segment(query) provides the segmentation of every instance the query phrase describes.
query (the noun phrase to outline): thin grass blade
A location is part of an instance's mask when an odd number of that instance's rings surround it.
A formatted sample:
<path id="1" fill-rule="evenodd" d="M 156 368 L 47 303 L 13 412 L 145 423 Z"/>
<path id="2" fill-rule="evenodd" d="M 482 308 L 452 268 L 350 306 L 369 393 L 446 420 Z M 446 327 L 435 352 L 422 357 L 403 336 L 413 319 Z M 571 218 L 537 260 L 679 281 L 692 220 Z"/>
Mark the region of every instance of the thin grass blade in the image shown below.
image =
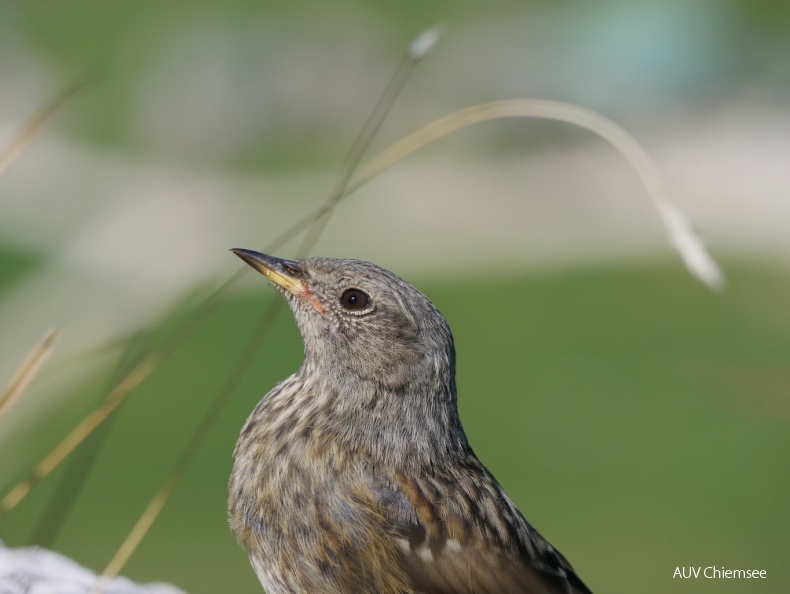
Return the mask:
<path id="1" fill-rule="evenodd" d="M 47 105 L 28 119 L 0 152 L 0 178 L 20 158 L 46 127 L 60 108 L 77 94 L 96 81 L 95 77 L 86 77 L 79 80 L 66 89 Z"/>
<path id="2" fill-rule="evenodd" d="M 5 390 L 0 396 L 0 418 L 8 413 L 33 381 L 52 352 L 58 333 L 56 329 L 48 331 L 31 351 Z"/>

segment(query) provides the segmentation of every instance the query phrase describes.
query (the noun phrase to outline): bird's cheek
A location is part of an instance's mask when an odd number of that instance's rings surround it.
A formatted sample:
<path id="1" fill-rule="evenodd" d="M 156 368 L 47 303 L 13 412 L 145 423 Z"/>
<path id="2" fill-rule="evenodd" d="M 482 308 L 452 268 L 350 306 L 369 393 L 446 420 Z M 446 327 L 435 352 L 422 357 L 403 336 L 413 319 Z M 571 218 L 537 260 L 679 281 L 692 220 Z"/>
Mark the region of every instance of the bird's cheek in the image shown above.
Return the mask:
<path id="1" fill-rule="evenodd" d="M 331 339 L 335 342 L 339 342 L 346 343 L 349 337 L 348 334 L 348 330 L 346 326 L 337 320 L 332 320 L 329 324 L 328 331 Z"/>

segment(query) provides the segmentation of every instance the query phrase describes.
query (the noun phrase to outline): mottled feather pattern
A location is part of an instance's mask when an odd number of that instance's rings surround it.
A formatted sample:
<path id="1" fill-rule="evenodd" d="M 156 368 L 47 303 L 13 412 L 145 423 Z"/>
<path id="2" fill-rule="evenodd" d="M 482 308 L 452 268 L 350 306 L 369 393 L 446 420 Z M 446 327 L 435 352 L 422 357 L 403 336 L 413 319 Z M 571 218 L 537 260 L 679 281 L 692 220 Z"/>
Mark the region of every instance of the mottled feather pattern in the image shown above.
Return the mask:
<path id="1" fill-rule="evenodd" d="M 384 568 L 396 554 L 396 543 L 380 530 L 384 520 L 371 492 L 362 481 L 353 480 L 363 473 L 359 457 L 337 445 L 320 425 L 320 409 L 315 402 L 300 401 L 299 395 L 304 393 L 304 384 L 298 376 L 293 376 L 272 391 L 258 406 L 245 425 L 234 455 L 235 463 L 229 486 L 231 528 L 247 551 L 258 551 L 265 562 L 254 564 L 269 594 L 304 592 L 377 592 L 398 594 L 412 592 L 404 575 L 399 580 L 391 578 L 403 572 L 396 567 Z M 366 550 L 364 561 L 356 552 Z M 245 479 L 253 475 L 258 480 L 251 482 Z"/>
<path id="2" fill-rule="evenodd" d="M 254 254 L 280 274 L 291 273 L 299 284 L 282 290 L 291 307 L 305 343 L 305 361 L 296 373 L 275 387 L 255 408 L 242 430 L 236 449 L 228 493 L 231 525 L 268 594 L 348 594 L 366 592 L 389 594 L 589 594 L 566 560 L 531 527 L 470 448 L 457 413 L 453 338 L 443 317 L 425 296 L 390 272 L 367 263 L 350 260 L 312 259 L 278 266 L 279 259 Z M 350 288 L 363 293 L 365 309 L 343 310 L 342 294 Z"/>

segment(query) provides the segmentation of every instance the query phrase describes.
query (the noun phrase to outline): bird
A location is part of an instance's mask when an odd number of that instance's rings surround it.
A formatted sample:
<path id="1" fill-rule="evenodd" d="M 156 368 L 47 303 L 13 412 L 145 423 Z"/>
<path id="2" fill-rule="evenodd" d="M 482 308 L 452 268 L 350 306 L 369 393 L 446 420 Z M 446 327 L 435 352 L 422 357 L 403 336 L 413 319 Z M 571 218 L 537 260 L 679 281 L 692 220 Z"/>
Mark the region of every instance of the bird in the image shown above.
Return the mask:
<path id="1" fill-rule="evenodd" d="M 470 447 L 457 410 L 456 365 L 454 341 L 445 318 L 425 295 L 392 272 L 366 261 L 320 257 L 288 260 L 245 249 L 231 250 L 275 285 L 290 307 L 304 343 L 304 361 L 295 373 L 274 387 L 255 407 L 242 429 L 233 454 L 233 466 L 228 486 L 229 523 L 267 594 L 591 594 L 567 560 L 529 524 Z"/>

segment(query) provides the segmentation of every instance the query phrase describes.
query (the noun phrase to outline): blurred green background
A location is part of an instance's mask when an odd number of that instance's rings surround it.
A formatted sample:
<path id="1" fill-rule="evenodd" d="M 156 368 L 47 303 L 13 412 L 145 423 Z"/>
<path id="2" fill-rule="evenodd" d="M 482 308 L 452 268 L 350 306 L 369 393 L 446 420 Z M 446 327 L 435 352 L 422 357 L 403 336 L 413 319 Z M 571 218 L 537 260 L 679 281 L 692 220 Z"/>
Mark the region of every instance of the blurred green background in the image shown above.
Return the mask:
<path id="1" fill-rule="evenodd" d="M 790 322 L 788 132 L 790 4 L 763 1 L 545 3 L 527 2 L 272 3 L 195 1 L 116 3 L 82 1 L 0 2 L 0 144 L 51 97 L 84 72 L 98 75 L 98 83 L 72 101 L 0 183 L 0 385 L 46 328 L 62 328 L 57 352 L 29 394 L 0 423 L 0 488 L 3 494 L 88 412 L 106 386 L 121 351 L 113 342 L 142 330 L 160 345 L 210 290 L 239 268 L 228 247 L 260 248 L 323 199 L 335 179 L 344 153 L 408 43 L 423 28 L 442 21 L 448 33 L 410 80 L 375 144 L 377 148 L 452 110 L 486 100 L 533 96 L 574 102 L 611 116 L 646 143 L 683 208 L 703 230 L 729 278 L 726 292 L 713 295 L 689 277 L 668 247 L 642 188 L 621 158 L 591 136 L 557 124 L 505 122 L 462 133 L 401 164 L 339 208 L 314 253 L 372 260 L 406 277 L 432 298 L 449 320 L 458 348 L 461 416 L 474 448 L 532 523 L 568 557 L 594 592 L 788 592 L 787 535 L 790 524 Z M 253 273 L 133 395 L 121 410 L 53 547 L 97 571 L 104 567 L 168 471 L 230 374 L 274 292 Z M 257 580 L 226 526 L 225 487 L 237 432 L 260 396 L 300 365 L 301 341 L 287 312 L 281 316 L 158 522 L 122 573 L 138 581 L 170 581 L 191 593 L 260 591 Z M 13 547 L 31 544 L 50 521 L 44 510 L 65 472 L 61 467 L 0 524 L 0 538 Z M 671 579 L 676 566 L 768 570 L 765 581 Z M 278 255 L 293 256 L 295 241 Z"/>

